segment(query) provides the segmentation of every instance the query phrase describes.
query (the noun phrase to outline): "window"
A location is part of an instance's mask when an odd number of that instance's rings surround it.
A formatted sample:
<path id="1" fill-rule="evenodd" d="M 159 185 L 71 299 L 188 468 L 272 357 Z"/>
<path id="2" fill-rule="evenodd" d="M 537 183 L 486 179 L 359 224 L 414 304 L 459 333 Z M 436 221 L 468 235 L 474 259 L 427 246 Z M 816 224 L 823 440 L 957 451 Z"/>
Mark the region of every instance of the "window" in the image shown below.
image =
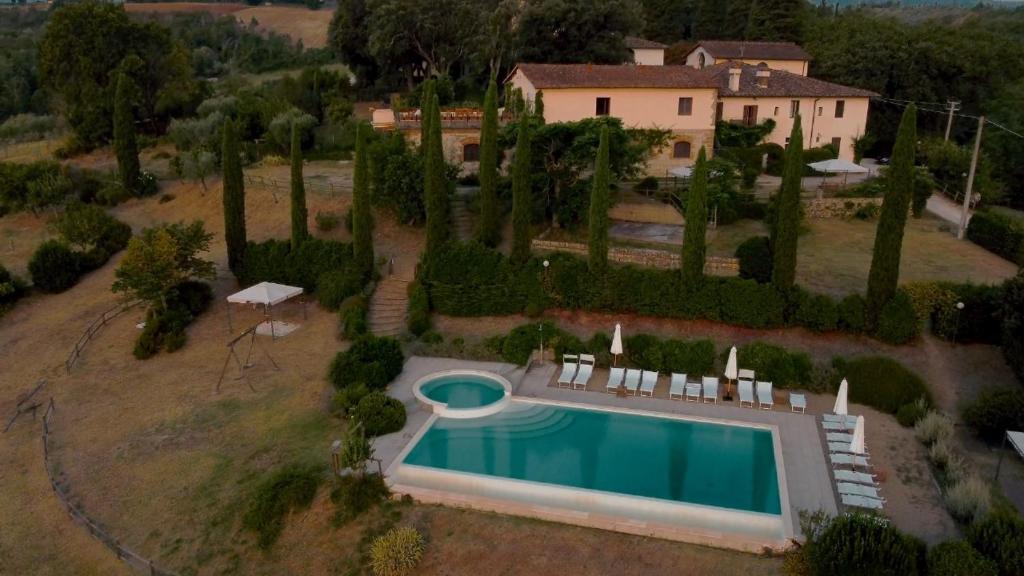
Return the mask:
<path id="1" fill-rule="evenodd" d="M 691 154 L 691 146 L 690 142 L 684 141 L 679 141 L 674 143 L 673 150 L 673 158 L 690 158 Z"/>
<path id="2" fill-rule="evenodd" d="M 722 121 L 724 113 L 724 103 L 720 101 L 716 103 L 715 118 L 716 122 Z"/>
<path id="3" fill-rule="evenodd" d="M 790 137 L 786 137 L 785 140 L 785 147 L 789 147 L 788 146 L 790 142 Z"/>
<path id="4" fill-rule="evenodd" d="M 706 60 L 705 53 L 701 52 L 698 57 L 698 67 L 699 69 L 703 69 L 706 65 Z"/>
<path id="5" fill-rule="evenodd" d="M 610 113 L 610 98 L 606 97 L 597 97 L 596 100 L 596 112 L 595 112 L 597 116 L 608 116 Z"/>
<path id="6" fill-rule="evenodd" d="M 775 107 L 774 108 L 774 113 L 773 115 L 777 117 L 779 113 L 779 107 L 777 106 Z"/>
<path id="7" fill-rule="evenodd" d="M 789 116 L 791 118 L 795 118 L 800 112 L 800 100 L 792 100 L 791 102 Z"/>
<path id="8" fill-rule="evenodd" d="M 845 111 L 845 100 L 837 100 L 835 104 L 835 113 L 834 118 L 843 118 Z"/>
<path id="9" fill-rule="evenodd" d="M 841 149 L 841 145 L 842 141 L 841 137 L 835 137 L 831 139 L 831 144 L 836 150 L 838 153 Z"/>
<path id="10" fill-rule="evenodd" d="M 745 105 L 743 109 L 743 124 L 747 126 L 753 126 L 757 124 L 758 105 Z"/>
<path id="11" fill-rule="evenodd" d="M 822 116 L 823 112 L 823 107 L 818 106 L 818 115 L 819 117 Z"/>
<path id="12" fill-rule="evenodd" d="M 479 162 L 479 144 L 475 143 L 468 143 L 463 146 L 463 162 Z"/>
<path id="13" fill-rule="evenodd" d="M 692 115 L 692 97 L 680 97 L 678 100 L 678 115 L 683 116 L 688 116 Z"/>

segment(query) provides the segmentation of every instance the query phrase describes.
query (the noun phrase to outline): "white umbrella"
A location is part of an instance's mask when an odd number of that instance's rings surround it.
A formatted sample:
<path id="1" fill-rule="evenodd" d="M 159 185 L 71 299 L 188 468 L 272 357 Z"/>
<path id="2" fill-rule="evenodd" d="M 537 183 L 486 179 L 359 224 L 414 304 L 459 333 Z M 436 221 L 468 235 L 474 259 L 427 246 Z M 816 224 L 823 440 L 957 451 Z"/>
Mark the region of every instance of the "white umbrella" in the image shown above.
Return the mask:
<path id="1" fill-rule="evenodd" d="M 845 416 L 848 412 L 848 381 L 844 378 L 841 383 L 834 406 L 833 411 L 834 414 Z"/>
<path id="2" fill-rule="evenodd" d="M 737 350 L 735 346 L 733 346 L 730 351 L 724 373 L 725 377 L 731 381 L 736 379 L 738 375 L 737 356 Z"/>
<path id="3" fill-rule="evenodd" d="M 838 159 L 830 159 L 822 161 L 806 164 L 817 172 L 838 174 L 841 173 L 845 174 L 854 173 L 867 173 L 868 169 L 849 161 Z"/>
<path id="4" fill-rule="evenodd" d="M 610 351 L 615 357 L 615 362 L 617 365 L 617 356 L 623 353 L 623 349 L 621 333 L 621 326 L 618 322 L 615 328 L 611 346 Z"/>
<path id="5" fill-rule="evenodd" d="M 851 442 L 850 449 L 852 453 L 861 455 L 865 453 L 865 421 L 863 415 L 857 417 L 856 423 Z"/>
<path id="6" fill-rule="evenodd" d="M 678 166 L 680 167 L 675 167 L 668 170 L 668 173 L 673 176 L 681 178 L 688 178 L 692 176 L 693 169 L 689 166 Z"/>

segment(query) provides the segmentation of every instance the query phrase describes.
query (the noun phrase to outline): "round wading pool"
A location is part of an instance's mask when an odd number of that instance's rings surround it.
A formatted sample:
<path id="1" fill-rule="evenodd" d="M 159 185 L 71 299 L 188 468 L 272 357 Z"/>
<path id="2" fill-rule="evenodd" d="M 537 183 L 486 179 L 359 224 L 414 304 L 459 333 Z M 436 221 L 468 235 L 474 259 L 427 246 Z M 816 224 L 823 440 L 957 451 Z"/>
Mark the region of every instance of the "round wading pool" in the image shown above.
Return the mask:
<path id="1" fill-rule="evenodd" d="M 475 370 L 450 370 L 431 374 L 422 378 L 415 383 L 413 389 L 415 395 L 421 403 L 432 408 L 433 412 L 446 418 L 474 418 L 493 414 L 502 410 L 511 397 L 511 384 L 503 377 L 493 373 Z"/>

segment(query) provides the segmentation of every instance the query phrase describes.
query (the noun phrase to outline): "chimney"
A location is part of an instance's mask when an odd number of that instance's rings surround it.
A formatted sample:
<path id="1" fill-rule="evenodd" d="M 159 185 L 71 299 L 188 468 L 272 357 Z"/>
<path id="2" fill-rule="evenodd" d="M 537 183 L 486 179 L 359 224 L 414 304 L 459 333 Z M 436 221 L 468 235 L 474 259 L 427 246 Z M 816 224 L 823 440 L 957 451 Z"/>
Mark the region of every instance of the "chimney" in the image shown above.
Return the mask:
<path id="1" fill-rule="evenodd" d="M 731 92 L 735 92 L 739 91 L 740 85 L 740 80 L 742 69 L 738 63 L 731 63 L 729 70 L 729 89 Z"/>
<path id="2" fill-rule="evenodd" d="M 762 88 L 767 88 L 770 75 L 770 71 L 767 66 L 760 66 L 760 64 L 756 72 L 756 81 L 758 86 Z"/>

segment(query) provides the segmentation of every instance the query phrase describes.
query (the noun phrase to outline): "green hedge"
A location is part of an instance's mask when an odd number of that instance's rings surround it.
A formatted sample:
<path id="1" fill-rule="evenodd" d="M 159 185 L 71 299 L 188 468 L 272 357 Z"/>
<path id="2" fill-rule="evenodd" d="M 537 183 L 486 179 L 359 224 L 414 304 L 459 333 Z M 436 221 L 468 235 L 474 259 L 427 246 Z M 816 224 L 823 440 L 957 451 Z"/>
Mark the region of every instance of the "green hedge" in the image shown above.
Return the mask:
<path id="1" fill-rule="evenodd" d="M 1017 386 L 996 386 L 983 389 L 975 399 L 962 407 L 962 417 L 965 423 L 984 439 L 993 443 L 1000 442 L 1006 430 L 1024 430 L 1024 393 Z"/>
<path id="2" fill-rule="evenodd" d="M 1017 218 L 989 210 L 981 210 L 973 213 L 966 233 L 967 239 L 1004 258 L 1020 265 L 1024 265 L 1024 222 Z"/>
<path id="3" fill-rule="evenodd" d="M 890 301 L 880 311 L 877 330 L 874 335 L 878 339 L 891 344 L 904 344 L 920 336 L 921 326 L 910 296 L 901 288 Z"/>
<path id="4" fill-rule="evenodd" d="M 478 243 L 458 243 L 452 242 L 432 254 L 424 261 L 421 278 L 425 279 L 432 308 L 443 314 L 463 316 L 504 315 L 522 312 L 526 308 L 528 291 L 529 272 L 534 270 L 533 283 L 537 282 L 539 271 L 534 263 L 522 270 L 516 270 L 505 256 Z"/>
<path id="5" fill-rule="evenodd" d="M 332 270 L 322 273 L 316 281 L 316 295 L 321 306 L 330 311 L 336 311 L 346 299 L 360 293 L 365 283 L 364 274 L 356 266 L 348 266 L 339 270 Z"/>
<path id="6" fill-rule="evenodd" d="M 363 424 L 366 435 L 371 437 L 383 435 L 401 430 L 405 424 L 407 416 L 405 406 L 397 399 L 387 396 L 383 392 L 375 391 L 367 394 L 358 401 L 351 413 L 353 419 Z"/>
<path id="7" fill-rule="evenodd" d="M 897 361 L 885 357 L 873 356 L 846 360 L 838 357 L 832 361 L 837 375 L 833 384 L 837 390 L 841 378 L 847 378 L 849 386 L 849 402 L 864 404 L 890 414 L 896 414 L 903 405 L 913 403 L 923 397 L 928 405 L 932 403 L 931 395 L 924 381 L 915 373 L 909 370 Z"/>
<path id="8" fill-rule="evenodd" d="M 301 244 L 297 250 L 292 251 L 290 241 L 273 239 L 260 243 L 249 242 L 246 246 L 245 257 L 237 273 L 238 281 L 245 286 L 264 281 L 277 282 L 301 287 L 308 292 L 317 292 L 320 277 L 337 279 L 324 274 L 344 271 L 352 266 L 352 244 L 314 238 L 310 238 Z"/>
<path id="9" fill-rule="evenodd" d="M 638 367 L 663 373 L 681 373 L 696 377 L 713 374 L 715 365 L 715 344 L 709 340 L 687 341 L 675 339 L 661 340 L 654 336 L 643 334 L 626 337 L 624 344 L 627 362 Z"/>
<path id="10" fill-rule="evenodd" d="M 1024 575 L 1024 519 L 1015 515 L 1011 516 L 1007 513 L 994 513 L 983 520 L 974 524 L 967 529 L 966 537 L 969 543 L 984 556 L 994 562 L 1000 576 L 1019 576 Z"/>
<path id="11" fill-rule="evenodd" d="M 1021 382 L 1024 382 L 1024 269 L 1003 285 L 1002 332 L 1002 348 L 1004 357 Z"/>
<path id="12" fill-rule="evenodd" d="M 829 575 L 913 576 L 926 574 L 925 558 L 926 546 L 920 540 L 902 533 L 886 520 L 861 514 L 850 514 L 834 519 L 814 543 L 810 561 L 816 574 Z"/>
<path id="13" fill-rule="evenodd" d="M 966 542 L 962 540 L 941 542 L 930 550 L 927 557 L 928 571 L 929 576 L 999 576 L 995 564 L 986 558 Z"/>
<path id="14" fill-rule="evenodd" d="M 72 250 L 69 246 L 58 240 L 48 240 L 40 245 L 33 254 L 29 262 L 28 267 L 34 287 L 42 292 L 53 293 L 63 292 L 76 284 L 84 270 L 84 263 L 81 254 Z"/>
<path id="15" fill-rule="evenodd" d="M 737 247 L 734 255 L 739 261 L 739 272 L 740 278 L 751 279 L 761 283 L 770 283 L 772 272 L 772 256 L 769 243 L 769 238 L 765 236 L 755 236 L 746 240 Z"/>
<path id="16" fill-rule="evenodd" d="M 353 340 L 360 336 L 367 334 L 368 330 L 368 302 L 366 297 L 361 294 L 351 296 L 343 301 L 339 308 L 340 332 L 343 338 Z"/>
<path id="17" fill-rule="evenodd" d="M 738 348 L 737 353 L 738 365 L 744 368 L 754 370 L 756 379 L 762 381 L 771 381 L 776 388 L 803 388 L 811 381 L 813 366 L 810 356 L 802 352 L 790 352 L 782 347 L 762 342 L 755 342 Z"/>
<path id="18" fill-rule="evenodd" d="M 407 322 L 410 333 L 418 337 L 430 329 L 431 325 L 430 316 L 430 306 L 428 293 L 422 284 L 415 280 L 409 287 L 408 318 Z"/>
<path id="19" fill-rule="evenodd" d="M 403 370 L 404 356 L 399 342 L 392 338 L 379 338 L 372 335 L 365 335 L 355 340 L 349 349 L 336 355 L 329 368 L 328 379 L 339 389 L 362 383 L 370 390 L 383 389 Z"/>
<path id="20" fill-rule="evenodd" d="M 150 309 L 147 313 L 145 326 L 136 343 L 132 354 L 138 359 L 148 359 L 163 349 L 168 352 L 173 352 L 183 347 L 186 341 L 185 328 L 207 309 L 212 301 L 213 295 L 210 285 L 200 281 L 185 281 L 177 286 L 169 295 L 166 309 Z"/>

